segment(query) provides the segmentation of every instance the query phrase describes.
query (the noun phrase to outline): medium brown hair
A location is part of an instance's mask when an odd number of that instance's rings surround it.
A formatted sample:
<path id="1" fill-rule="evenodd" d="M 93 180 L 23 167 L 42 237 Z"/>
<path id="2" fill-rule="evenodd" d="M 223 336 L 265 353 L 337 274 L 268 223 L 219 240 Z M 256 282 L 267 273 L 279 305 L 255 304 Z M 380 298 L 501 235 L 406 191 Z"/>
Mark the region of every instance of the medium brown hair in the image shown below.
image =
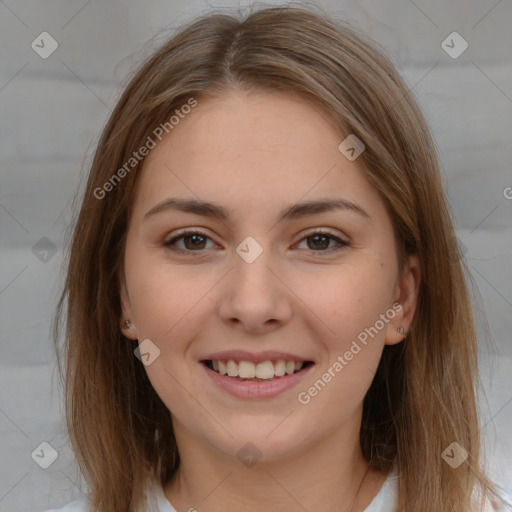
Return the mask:
<path id="1" fill-rule="evenodd" d="M 422 277 L 417 309 L 407 340 L 395 346 L 386 346 L 373 382 L 364 400 L 360 440 L 363 455 L 374 469 L 388 470 L 395 459 L 399 469 L 399 510 L 410 512 L 450 511 L 469 512 L 472 489 L 495 492 L 482 467 L 475 387 L 477 380 L 477 342 L 469 296 L 452 223 L 445 198 L 434 143 L 414 98 L 387 57 L 355 29 L 308 8 L 275 7 L 251 11 L 243 20 L 226 14 L 210 14 L 187 24 L 144 63 L 123 92 L 99 140 L 70 245 L 66 282 L 57 310 L 55 334 L 61 372 L 65 365 L 66 424 L 79 468 L 90 487 L 90 499 L 99 512 L 125 512 L 143 509 L 145 483 L 153 476 L 165 484 L 175 472 L 180 460 L 173 432 L 170 413 L 152 387 L 142 364 L 133 354 L 134 346 L 120 332 L 121 307 L 120 298 L 125 240 L 135 187 L 143 165 L 138 164 L 100 200 L 93 192 L 106 183 L 162 122 L 191 97 L 198 99 L 223 94 L 232 89 L 295 93 L 326 111 L 344 134 L 355 134 L 367 147 L 360 157 L 369 181 L 379 191 L 392 219 L 402 264 L 407 253 L 419 256 Z M 470 454 L 467 460 L 455 470 L 440 455 L 455 440 Z M 59 328 L 66 302 L 67 318 L 63 347 L 58 348 Z"/>

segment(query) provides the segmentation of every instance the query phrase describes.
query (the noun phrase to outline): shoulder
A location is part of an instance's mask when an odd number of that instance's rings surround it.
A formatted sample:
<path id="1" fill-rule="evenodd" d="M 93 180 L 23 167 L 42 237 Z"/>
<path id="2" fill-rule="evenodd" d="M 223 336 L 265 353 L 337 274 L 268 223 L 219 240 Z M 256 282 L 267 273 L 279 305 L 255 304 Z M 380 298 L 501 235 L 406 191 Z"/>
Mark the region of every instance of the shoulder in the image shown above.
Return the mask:
<path id="1" fill-rule="evenodd" d="M 485 503 L 484 512 L 512 512 L 512 491 L 507 488 L 498 487 L 498 492 L 500 500 L 498 501 L 488 498 Z"/>
<path id="2" fill-rule="evenodd" d="M 91 512 L 90 503 L 87 498 L 82 497 L 61 507 L 57 509 L 53 509 L 44 511 L 45 512 Z"/>
<path id="3" fill-rule="evenodd" d="M 158 480 L 150 480 L 149 484 L 146 489 L 148 500 L 147 506 L 145 507 L 144 512 L 176 512 L 176 511 L 166 498 L 162 487 Z M 86 496 L 81 496 L 80 498 L 59 508 L 43 511 L 46 512 L 94 512 L 94 511 L 89 500 Z"/>
<path id="4" fill-rule="evenodd" d="M 484 488 L 480 485 L 476 485 L 472 496 L 473 512 L 512 512 L 512 489 L 506 485 L 506 487 L 493 483 L 494 490 Z"/>
<path id="5" fill-rule="evenodd" d="M 399 477 L 397 464 L 395 464 L 389 474 L 381 488 L 373 500 L 364 512 L 393 512 L 398 510 L 398 485 Z M 496 486 L 497 498 L 492 498 L 486 495 L 485 502 L 480 510 L 476 505 L 472 512 L 512 512 L 512 488 L 506 487 Z"/>

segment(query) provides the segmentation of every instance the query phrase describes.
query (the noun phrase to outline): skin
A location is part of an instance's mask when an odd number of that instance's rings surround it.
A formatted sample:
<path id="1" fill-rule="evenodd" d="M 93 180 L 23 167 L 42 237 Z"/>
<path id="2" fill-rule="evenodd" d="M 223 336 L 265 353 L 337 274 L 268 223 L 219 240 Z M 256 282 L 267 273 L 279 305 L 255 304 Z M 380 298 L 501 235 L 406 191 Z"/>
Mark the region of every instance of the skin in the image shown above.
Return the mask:
<path id="1" fill-rule="evenodd" d="M 411 255 L 403 272 L 399 272 L 392 222 L 377 191 L 367 182 L 360 158 L 350 162 L 337 148 L 345 137 L 317 107 L 291 95 L 234 91 L 217 98 L 199 98 L 199 104 L 145 159 L 127 232 L 121 326 L 125 335 L 138 340 L 150 339 L 160 350 L 160 356 L 145 368 L 153 387 L 171 412 L 181 463 L 178 473 L 164 486 L 165 495 L 178 511 L 195 509 L 211 512 L 322 510 L 326 511 L 361 512 L 372 501 L 387 475 L 369 471 L 358 444 L 363 401 L 385 346 L 400 343 L 404 336 L 396 328 L 409 329 L 416 307 L 420 275 L 418 259 Z M 313 372 L 298 385 L 273 398 L 250 400 L 233 397 L 213 384 L 198 361 L 212 352 L 232 349 L 285 351 L 315 362 Z M 297 394 L 308 389 L 347 350 L 360 332 L 371 326 L 397 301 L 404 307 L 306 406 L 298 403 Z M 277 222 L 279 210 L 297 202 L 341 197 L 358 204 L 370 219 L 349 210 L 338 210 Z M 171 208 L 143 219 L 146 212 L 170 196 L 206 200 L 228 208 L 230 218 L 224 221 Z M 249 265 L 234 250 L 249 235 L 261 245 L 263 253 Z M 249 441 L 263 454 L 261 460 L 250 468 L 241 463 L 236 453 Z M 165 246 L 183 228 L 197 228 L 205 234 L 198 251 L 190 238 Z M 335 240 L 306 238 L 315 227 L 350 244 L 342 247 Z M 133 323 L 129 331 L 123 324 L 127 318 Z"/>

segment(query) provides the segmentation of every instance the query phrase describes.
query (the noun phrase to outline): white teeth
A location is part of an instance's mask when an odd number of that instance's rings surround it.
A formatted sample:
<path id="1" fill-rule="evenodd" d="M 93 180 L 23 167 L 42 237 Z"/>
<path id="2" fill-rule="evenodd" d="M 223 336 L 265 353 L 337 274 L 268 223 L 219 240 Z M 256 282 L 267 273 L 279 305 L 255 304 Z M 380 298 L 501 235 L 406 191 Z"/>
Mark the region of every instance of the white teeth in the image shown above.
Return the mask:
<path id="1" fill-rule="evenodd" d="M 284 376 L 286 372 L 286 361 L 281 359 L 276 362 L 275 367 L 275 376 L 280 377 Z"/>
<path id="2" fill-rule="evenodd" d="M 237 377 L 239 372 L 238 367 L 238 366 L 233 360 L 229 360 L 227 364 L 227 375 L 230 377 Z"/>
<path id="3" fill-rule="evenodd" d="M 256 365 L 256 377 L 262 379 L 269 379 L 273 378 L 275 373 L 274 366 L 271 361 L 263 361 L 265 362 L 261 362 Z"/>
<path id="4" fill-rule="evenodd" d="M 251 379 L 255 378 L 269 380 L 275 377 L 281 377 L 287 374 L 289 375 L 302 369 L 304 362 L 300 361 L 286 361 L 281 359 L 274 362 L 269 360 L 255 364 L 249 361 L 241 361 L 237 362 L 233 360 L 221 361 L 223 360 L 211 360 L 213 370 L 223 375 L 227 375 L 234 378 L 239 377 L 243 379 Z"/>
<path id="5" fill-rule="evenodd" d="M 254 378 L 256 375 L 256 369 L 254 363 L 247 361 L 240 361 L 238 364 L 238 372 L 240 377 L 243 378 Z"/>

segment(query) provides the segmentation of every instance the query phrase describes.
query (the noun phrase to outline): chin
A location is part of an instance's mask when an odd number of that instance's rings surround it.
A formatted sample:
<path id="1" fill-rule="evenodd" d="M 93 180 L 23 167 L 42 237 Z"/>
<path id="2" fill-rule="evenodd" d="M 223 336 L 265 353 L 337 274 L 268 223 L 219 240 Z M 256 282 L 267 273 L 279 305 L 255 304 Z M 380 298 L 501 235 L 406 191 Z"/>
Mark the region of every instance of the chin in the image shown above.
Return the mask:
<path id="1" fill-rule="evenodd" d="M 237 429 L 228 430 L 235 437 L 227 439 L 225 443 L 217 447 L 228 456 L 237 458 L 242 461 L 246 457 L 252 457 L 260 462 L 273 461 L 280 460 L 292 455 L 305 446 L 306 440 L 290 432 L 290 428 L 284 428 L 284 425 L 279 426 L 279 422 L 274 420 L 271 422 L 260 422 L 256 425 L 252 424 L 248 426 L 239 425 Z"/>

